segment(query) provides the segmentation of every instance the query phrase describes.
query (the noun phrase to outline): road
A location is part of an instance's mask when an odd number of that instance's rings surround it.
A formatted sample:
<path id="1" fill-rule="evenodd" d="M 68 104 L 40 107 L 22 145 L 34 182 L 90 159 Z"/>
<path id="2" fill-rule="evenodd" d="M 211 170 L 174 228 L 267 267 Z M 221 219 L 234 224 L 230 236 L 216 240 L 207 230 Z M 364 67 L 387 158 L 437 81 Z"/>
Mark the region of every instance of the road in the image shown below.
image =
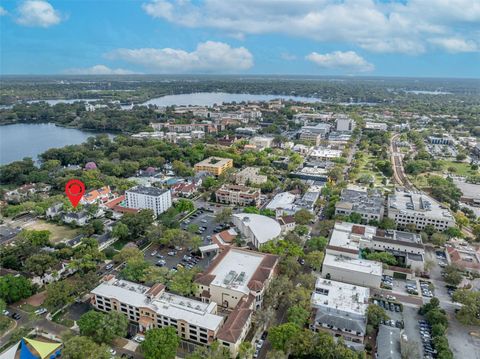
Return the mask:
<path id="1" fill-rule="evenodd" d="M 400 137 L 400 134 L 396 134 L 391 137 L 390 142 L 390 147 L 391 161 L 394 173 L 394 179 L 397 184 L 404 187 L 409 190 L 414 190 L 415 188 L 413 184 L 409 181 L 405 173 L 403 165 L 403 153 L 399 152 L 396 143 Z"/>

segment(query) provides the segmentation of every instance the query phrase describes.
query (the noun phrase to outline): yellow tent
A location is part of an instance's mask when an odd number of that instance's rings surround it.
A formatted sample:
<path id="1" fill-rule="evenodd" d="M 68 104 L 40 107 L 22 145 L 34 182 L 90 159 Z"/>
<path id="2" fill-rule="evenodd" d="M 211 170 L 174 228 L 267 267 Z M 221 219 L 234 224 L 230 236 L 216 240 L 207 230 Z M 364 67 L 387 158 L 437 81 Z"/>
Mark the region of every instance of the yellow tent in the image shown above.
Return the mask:
<path id="1" fill-rule="evenodd" d="M 47 358 L 52 353 L 61 346 L 61 343 L 52 343 L 44 342 L 32 339 L 24 338 L 24 340 L 34 348 L 36 352 L 40 355 L 41 359 Z"/>

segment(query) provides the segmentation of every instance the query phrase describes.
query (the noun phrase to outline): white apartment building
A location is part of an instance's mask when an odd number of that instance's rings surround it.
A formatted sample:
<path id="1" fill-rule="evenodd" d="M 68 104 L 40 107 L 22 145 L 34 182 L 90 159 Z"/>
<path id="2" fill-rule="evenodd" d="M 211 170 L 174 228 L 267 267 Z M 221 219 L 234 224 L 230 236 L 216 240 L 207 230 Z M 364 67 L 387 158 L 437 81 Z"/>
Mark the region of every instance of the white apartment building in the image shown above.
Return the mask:
<path id="1" fill-rule="evenodd" d="M 439 231 L 443 231 L 450 227 L 455 226 L 455 221 L 453 216 L 448 209 L 440 204 L 430 197 L 420 192 L 410 192 L 397 189 L 394 194 L 389 195 L 387 209 L 388 217 L 395 220 L 397 227 L 404 228 L 410 224 L 414 225 L 417 230 L 422 230 L 429 224 Z"/>
<path id="2" fill-rule="evenodd" d="M 256 136 L 252 138 L 251 138 L 249 142 L 250 145 L 256 146 L 257 149 L 261 149 L 270 148 L 272 145 L 273 141 L 273 137 L 266 137 L 260 136 Z"/>
<path id="3" fill-rule="evenodd" d="M 315 314 L 311 329 L 315 331 L 326 331 L 335 336 L 340 336 L 344 338 L 346 345 L 354 349 L 362 350 L 367 325 L 366 313 L 370 292 L 369 288 L 344 283 L 326 279 L 318 278 L 316 282 L 315 289 L 311 297 L 311 304 Z"/>
<path id="4" fill-rule="evenodd" d="M 254 167 L 246 167 L 237 173 L 235 176 L 236 183 L 240 185 L 257 184 L 261 184 L 266 183 L 268 179 L 266 175 L 263 175 L 259 174 L 260 170 L 260 168 Z"/>
<path id="5" fill-rule="evenodd" d="M 173 326 L 181 339 L 199 344 L 208 345 L 214 341 L 224 321 L 223 317 L 217 314 L 217 304 L 213 302 L 207 303 L 166 292 L 164 285 L 159 284 L 149 287 L 128 281 L 116 279 L 113 275 L 109 275 L 104 282 L 91 291 L 92 297 L 92 304 L 95 309 L 106 312 L 115 311 L 122 313 L 132 322 L 138 324 L 140 332 L 144 332 L 149 329 Z"/>
<path id="6" fill-rule="evenodd" d="M 125 193 L 126 203 L 126 207 L 130 208 L 141 209 L 150 209 L 154 211 L 155 217 L 162 213 L 169 209 L 172 205 L 171 193 L 170 190 L 153 187 L 140 186 L 129 189 Z"/>
<path id="7" fill-rule="evenodd" d="M 355 122 L 353 119 L 346 117 L 340 117 L 336 119 L 336 130 L 342 132 L 350 132 L 354 130 L 355 126 Z"/>
<path id="8" fill-rule="evenodd" d="M 379 122 L 371 122 L 367 121 L 365 124 L 365 129 L 381 131 L 387 131 L 388 127 L 387 123 Z"/>

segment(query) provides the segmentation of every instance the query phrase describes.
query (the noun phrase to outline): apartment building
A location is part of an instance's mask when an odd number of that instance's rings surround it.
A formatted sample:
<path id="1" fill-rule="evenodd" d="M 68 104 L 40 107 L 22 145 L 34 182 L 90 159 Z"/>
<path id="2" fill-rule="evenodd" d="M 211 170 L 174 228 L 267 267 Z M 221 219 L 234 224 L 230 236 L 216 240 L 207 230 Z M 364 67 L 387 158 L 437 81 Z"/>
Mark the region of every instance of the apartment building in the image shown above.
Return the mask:
<path id="1" fill-rule="evenodd" d="M 162 213 L 169 209 L 172 205 L 171 191 L 167 189 L 163 189 L 155 187 L 138 186 L 125 191 L 125 197 L 126 203 L 125 207 L 129 208 L 138 209 L 150 209 L 154 211 L 155 217 Z"/>
<path id="2" fill-rule="evenodd" d="M 394 220 L 399 228 L 404 228 L 408 225 L 414 225 L 417 230 L 422 230 L 429 224 L 439 231 L 443 231 L 450 227 L 455 226 L 455 219 L 448 209 L 437 202 L 432 198 L 420 192 L 410 192 L 405 190 L 397 189 L 394 193 L 388 196 L 388 202 L 387 207 L 388 217 Z"/>
<path id="3" fill-rule="evenodd" d="M 315 147 L 309 154 L 309 159 L 315 161 L 329 161 L 338 158 L 342 157 L 342 151 L 339 150 L 322 147 Z"/>
<path id="4" fill-rule="evenodd" d="M 388 125 L 387 123 L 379 122 L 373 122 L 367 121 L 365 124 L 365 129 L 370 130 L 383 131 L 387 131 L 388 127 Z"/>
<path id="5" fill-rule="evenodd" d="M 149 287 L 132 282 L 117 279 L 113 275 L 109 275 L 104 282 L 91 291 L 92 297 L 91 303 L 95 309 L 106 312 L 117 311 L 128 317 L 129 321 L 137 324 L 140 332 L 144 332 L 150 329 L 170 326 L 175 328 L 179 337 L 184 340 L 203 345 L 208 345 L 217 339 L 217 335 L 224 321 L 224 317 L 217 314 L 217 304 L 213 301 L 208 303 L 180 296 L 167 292 L 164 285 L 159 283 Z"/>
<path id="6" fill-rule="evenodd" d="M 379 190 L 368 190 L 366 188 L 350 185 L 341 191 L 341 196 L 340 201 L 337 202 L 335 206 L 335 214 L 347 216 L 353 213 L 357 213 L 361 215 L 364 222 L 368 222 L 373 220 L 380 221 L 384 215 L 385 199 Z"/>
<path id="7" fill-rule="evenodd" d="M 217 338 L 220 344 L 229 349 L 232 357 L 236 357 L 240 345 L 244 340 L 250 328 L 253 312 L 261 307 L 264 294 L 277 271 L 279 257 L 274 255 L 256 252 L 233 247 L 227 247 L 213 260 L 205 271 L 197 276 L 195 281 L 198 286 L 197 296 L 204 302 L 209 303 L 214 302 L 231 312 L 219 332 Z"/>
<path id="8" fill-rule="evenodd" d="M 255 148 L 261 150 L 263 149 L 272 147 L 273 139 L 273 137 L 266 137 L 260 136 L 256 136 L 252 138 L 251 138 L 249 142 L 250 145 L 255 146 Z"/>
<path id="9" fill-rule="evenodd" d="M 326 279 L 318 278 L 315 285 L 315 289 L 311 297 L 311 303 L 314 314 L 314 319 L 311 325 L 311 329 L 315 331 L 325 331 L 336 337 L 341 336 L 345 340 L 345 344 L 352 349 L 363 350 L 363 345 L 366 332 L 366 326 L 367 322 L 366 313 L 370 292 L 369 288 Z"/>
<path id="10" fill-rule="evenodd" d="M 205 133 L 212 133 L 217 132 L 216 128 L 213 124 L 209 123 L 196 123 L 184 124 L 168 123 L 166 124 L 162 124 L 162 126 L 166 128 L 168 132 L 183 133 L 190 133 L 193 131 L 201 131 Z"/>
<path id="11" fill-rule="evenodd" d="M 259 174 L 260 170 L 260 168 L 254 167 L 246 167 L 237 173 L 235 176 L 236 183 L 240 185 L 253 184 L 262 184 L 266 182 L 267 182 L 268 178 L 266 175 L 261 175 Z"/>
<path id="12" fill-rule="evenodd" d="M 228 169 L 233 167 L 233 160 L 229 158 L 211 157 L 206 159 L 196 164 L 195 164 L 194 168 L 195 172 L 207 172 L 215 176 L 219 176 Z"/>
<path id="13" fill-rule="evenodd" d="M 355 126 L 355 122 L 353 119 L 346 117 L 340 117 L 336 119 L 336 131 L 343 132 L 351 132 L 354 130 Z"/>
<path id="14" fill-rule="evenodd" d="M 258 207 L 260 204 L 260 196 L 261 192 L 260 189 L 245 186 L 241 185 L 235 185 L 225 184 L 215 192 L 216 200 L 219 203 L 230 204 L 242 206 L 254 206 Z"/>

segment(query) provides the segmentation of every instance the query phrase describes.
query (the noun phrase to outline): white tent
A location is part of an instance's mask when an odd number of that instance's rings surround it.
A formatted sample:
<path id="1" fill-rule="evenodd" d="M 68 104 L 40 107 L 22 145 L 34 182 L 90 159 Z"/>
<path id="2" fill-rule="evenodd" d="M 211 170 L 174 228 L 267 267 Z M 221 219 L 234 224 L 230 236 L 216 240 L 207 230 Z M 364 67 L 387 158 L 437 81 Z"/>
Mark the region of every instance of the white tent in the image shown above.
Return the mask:
<path id="1" fill-rule="evenodd" d="M 13 346 L 2 353 L 0 355 L 0 359 L 14 359 L 18 349 L 20 342 L 18 342 Z"/>

